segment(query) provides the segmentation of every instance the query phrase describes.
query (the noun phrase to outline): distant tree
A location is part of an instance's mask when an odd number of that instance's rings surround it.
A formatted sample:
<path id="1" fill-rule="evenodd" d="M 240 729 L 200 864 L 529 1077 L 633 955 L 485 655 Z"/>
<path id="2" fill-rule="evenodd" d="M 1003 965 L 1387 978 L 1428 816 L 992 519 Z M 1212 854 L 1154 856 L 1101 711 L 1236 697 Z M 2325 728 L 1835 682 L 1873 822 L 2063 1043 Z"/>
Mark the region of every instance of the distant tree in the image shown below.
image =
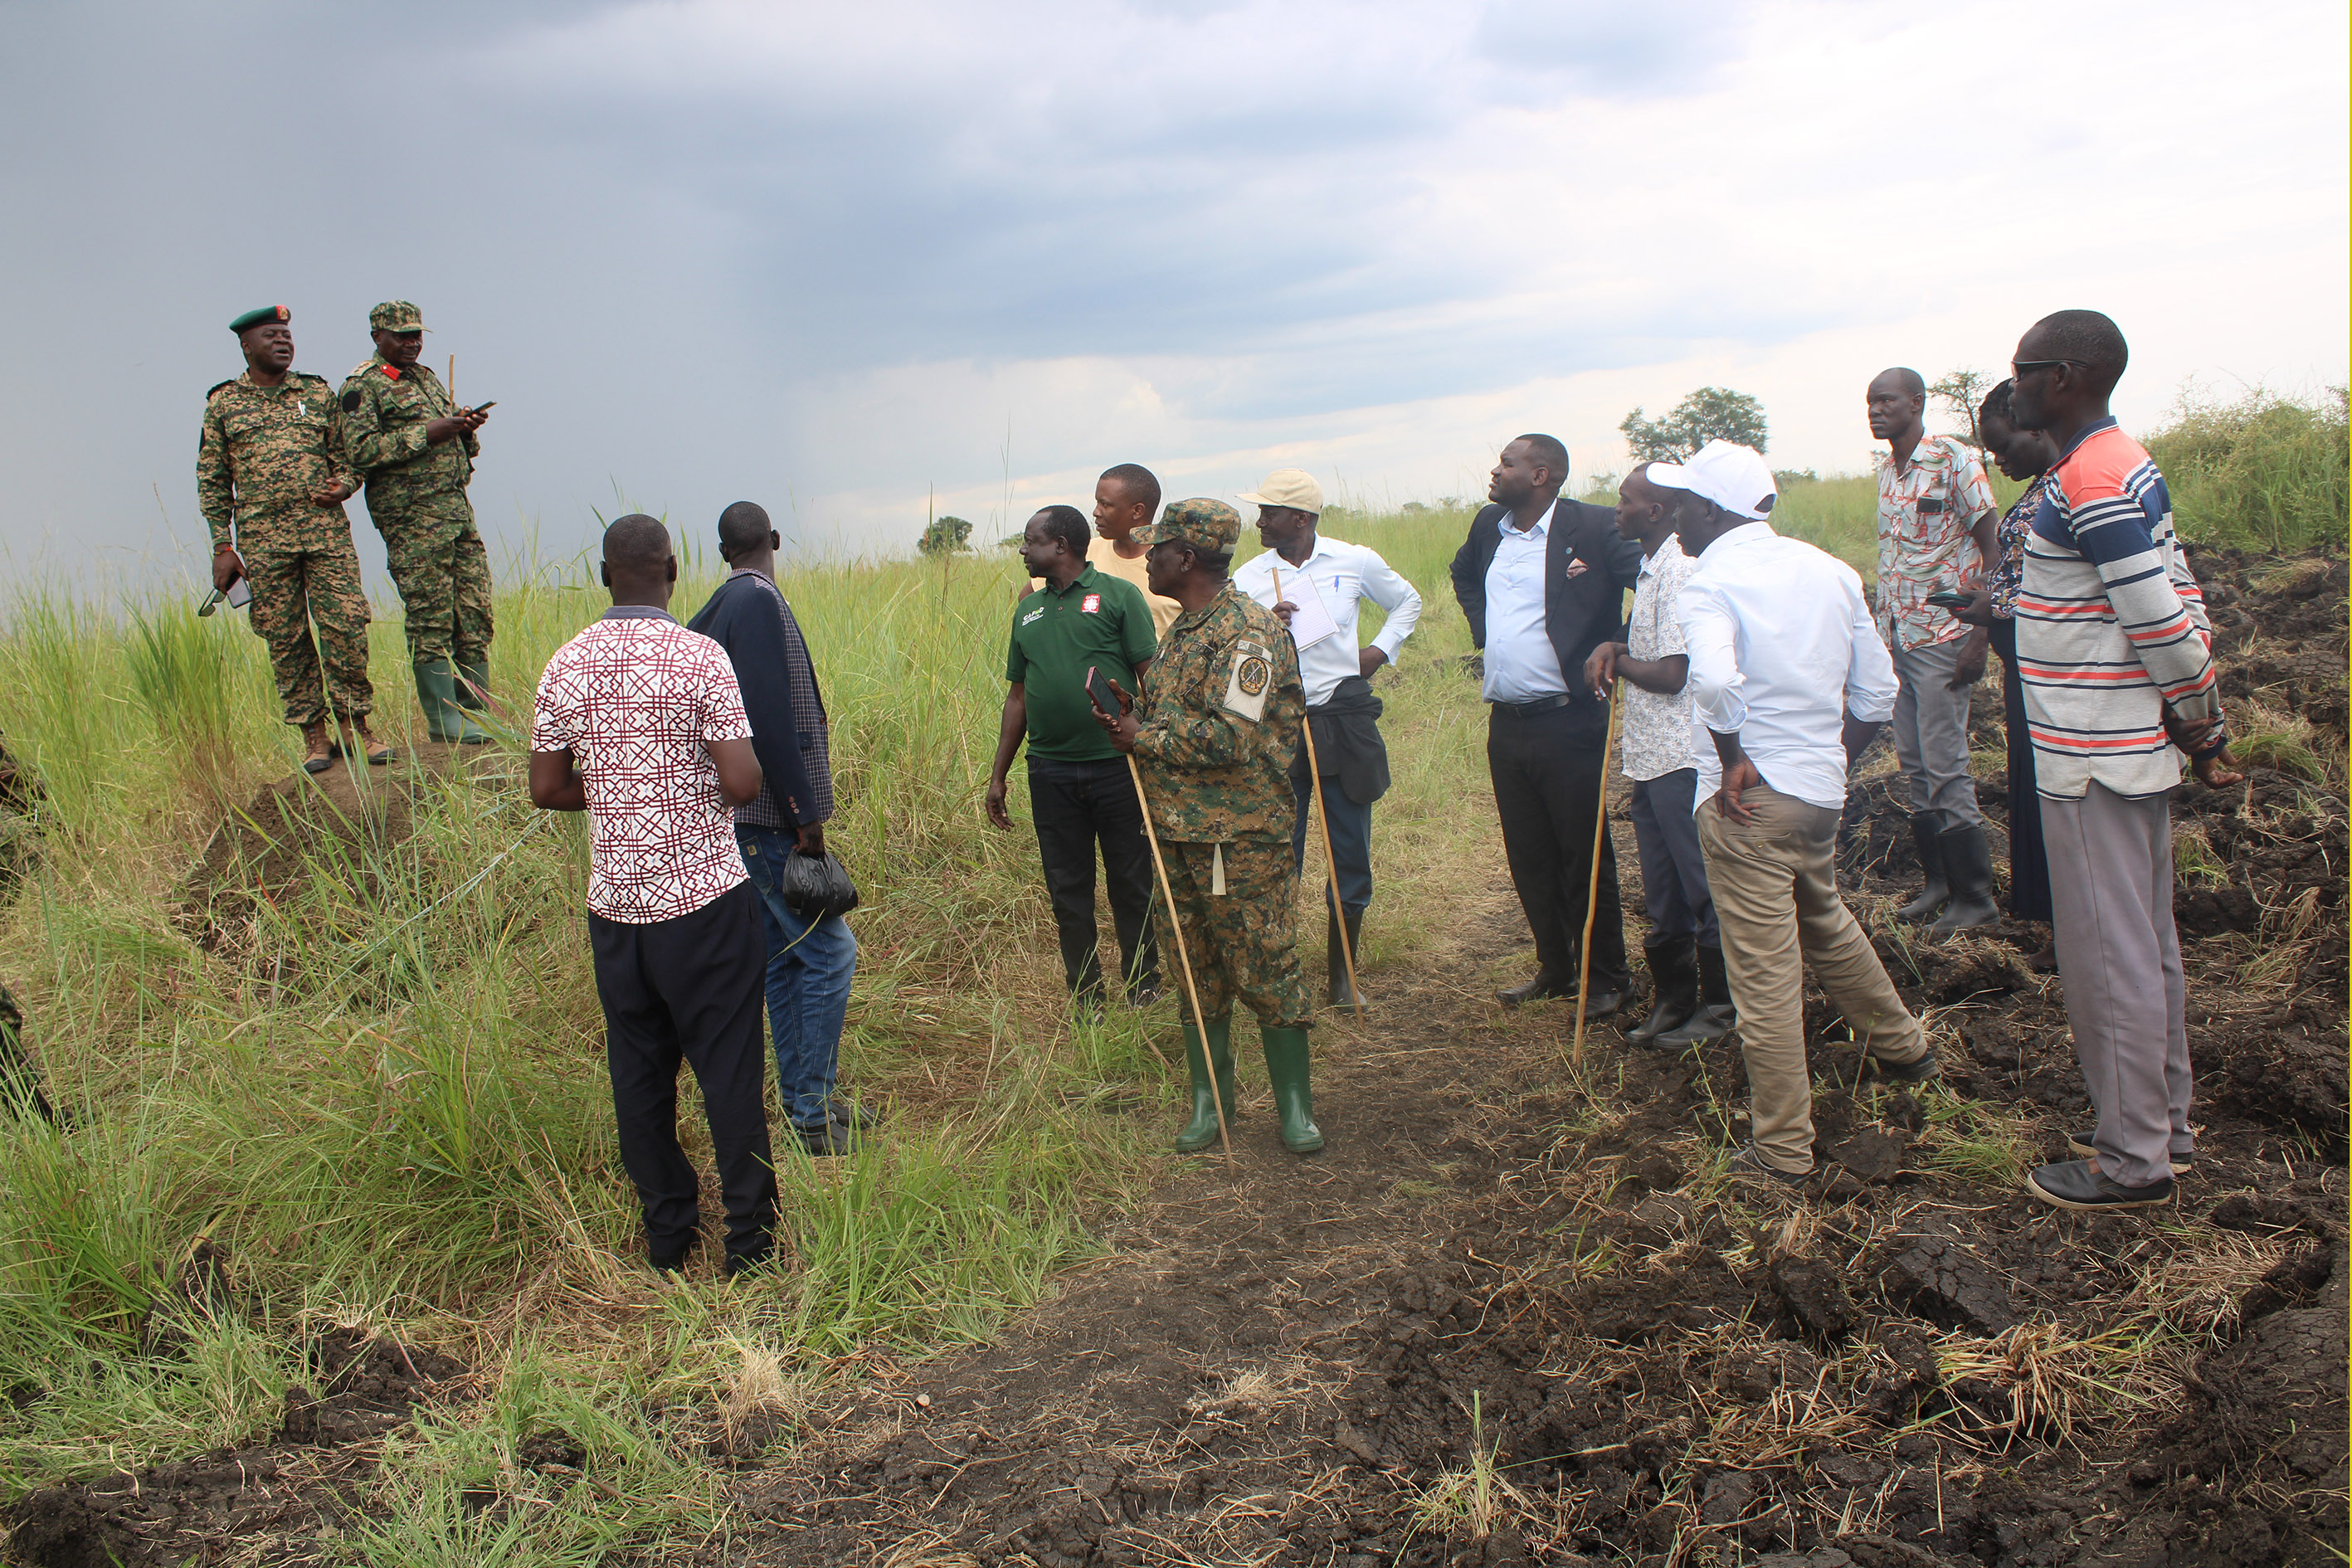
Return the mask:
<path id="1" fill-rule="evenodd" d="M 964 549 L 973 526 L 967 521 L 952 515 L 941 515 L 929 525 L 919 542 L 919 550 L 927 556 L 943 556 Z"/>
<path id="2" fill-rule="evenodd" d="M 1692 455 L 1711 439 L 1719 439 L 1748 447 L 1760 452 L 1766 449 L 1767 421 L 1759 400 L 1748 395 L 1710 385 L 1693 392 L 1663 418 L 1648 419 L 1637 405 L 1620 426 L 1636 462 L 1677 462 Z"/>
<path id="3" fill-rule="evenodd" d="M 1965 426 L 1967 441 L 1980 451 L 1984 448 L 1977 416 L 1982 400 L 2000 378 L 1995 374 L 1969 369 L 1955 369 L 1929 385 L 1927 391 L 1932 398 L 1954 416 Z"/>

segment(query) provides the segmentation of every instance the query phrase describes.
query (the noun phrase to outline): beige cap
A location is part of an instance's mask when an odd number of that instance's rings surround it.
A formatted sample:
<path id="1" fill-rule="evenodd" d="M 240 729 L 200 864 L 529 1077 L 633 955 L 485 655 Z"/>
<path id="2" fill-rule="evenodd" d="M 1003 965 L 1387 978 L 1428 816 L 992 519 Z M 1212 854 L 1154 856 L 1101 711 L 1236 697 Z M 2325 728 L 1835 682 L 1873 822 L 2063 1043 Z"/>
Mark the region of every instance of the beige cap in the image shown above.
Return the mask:
<path id="1" fill-rule="evenodd" d="M 1239 499 L 1257 505 L 1286 508 L 1318 516 L 1324 506 L 1323 494 L 1318 482 L 1303 469 L 1286 468 L 1271 472 L 1262 481 L 1258 491 L 1242 494 Z"/>

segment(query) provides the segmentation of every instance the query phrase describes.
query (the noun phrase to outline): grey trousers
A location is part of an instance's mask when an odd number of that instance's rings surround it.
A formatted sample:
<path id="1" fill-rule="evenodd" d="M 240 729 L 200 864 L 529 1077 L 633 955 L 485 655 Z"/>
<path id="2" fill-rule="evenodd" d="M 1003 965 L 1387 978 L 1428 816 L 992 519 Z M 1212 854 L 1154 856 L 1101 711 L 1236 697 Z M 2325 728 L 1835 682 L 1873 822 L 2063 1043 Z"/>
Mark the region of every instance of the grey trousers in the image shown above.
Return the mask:
<path id="1" fill-rule="evenodd" d="M 1949 689 L 1962 640 L 1893 651 L 1898 690 L 1891 727 L 1898 761 L 1908 783 L 1910 811 L 1915 815 L 1933 809 L 1942 816 L 1941 829 L 1981 823 L 1973 781 L 1969 770 L 1969 689 Z"/>
<path id="2" fill-rule="evenodd" d="M 1719 947 L 1717 921 L 1707 883 L 1705 859 L 1694 811 L 1696 769 L 1685 767 L 1649 780 L 1633 782 L 1629 795 L 1629 813 L 1635 826 L 1646 908 L 1651 925 L 1644 945 L 1656 946 L 1678 940 L 1696 940 L 1699 946 Z"/>
<path id="3" fill-rule="evenodd" d="M 2126 1185 L 2137 1186 L 2170 1179 L 2169 1163 L 2194 1152 L 2188 1119 L 2193 1084 L 2186 1035 L 2183 972 L 2173 913 L 2173 865 L 2168 795 L 2131 799 L 2093 782 L 2082 799 L 2041 798 L 2044 837 L 2049 857 L 2058 964 L 2076 1052 L 2098 1120 L 2093 1139 L 2101 1170 Z"/>

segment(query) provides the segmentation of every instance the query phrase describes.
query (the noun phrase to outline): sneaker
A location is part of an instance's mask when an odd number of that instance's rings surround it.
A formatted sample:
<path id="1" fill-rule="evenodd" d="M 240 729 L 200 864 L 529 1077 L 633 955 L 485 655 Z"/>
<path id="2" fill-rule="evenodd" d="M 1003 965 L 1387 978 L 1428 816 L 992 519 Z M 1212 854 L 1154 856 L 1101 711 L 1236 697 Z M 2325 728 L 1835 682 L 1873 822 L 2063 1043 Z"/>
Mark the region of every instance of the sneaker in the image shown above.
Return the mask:
<path id="1" fill-rule="evenodd" d="M 1874 1055 L 1865 1057 L 1870 1068 L 1879 1079 L 1888 1082 L 1914 1085 L 1936 1079 L 1940 1077 L 1940 1068 L 1932 1048 L 1925 1056 L 1911 1063 L 1896 1063 Z"/>
<path id="2" fill-rule="evenodd" d="M 796 1128 L 795 1131 L 803 1148 L 811 1156 L 819 1158 L 837 1156 L 854 1152 L 860 1141 L 855 1130 L 840 1121 L 830 1119 L 816 1128 Z"/>
<path id="3" fill-rule="evenodd" d="M 2147 1206 L 2170 1201 L 2175 1184 L 2168 1179 L 2139 1186 L 2126 1186 L 2081 1160 L 2041 1166 L 2027 1174 L 2023 1184 L 2031 1195 L 2054 1206 L 2072 1210 L 2092 1212 Z"/>
<path id="4" fill-rule="evenodd" d="M 1731 1158 L 1724 1169 L 1730 1179 L 1750 1182 L 1767 1181 L 1790 1189 L 1801 1188 L 1811 1182 L 1814 1172 L 1788 1173 L 1766 1163 L 1751 1141 Z"/>
<path id="5" fill-rule="evenodd" d="M 2095 1158 L 2096 1152 L 2092 1141 L 2093 1133 L 2087 1132 L 2078 1134 L 2070 1132 L 2065 1139 L 2071 1152 L 2084 1160 Z M 2193 1155 L 2175 1158 L 2170 1162 L 2170 1170 L 2173 1177 L 2182 1177 L 2191 1174 L 2193 1168 Z"/>

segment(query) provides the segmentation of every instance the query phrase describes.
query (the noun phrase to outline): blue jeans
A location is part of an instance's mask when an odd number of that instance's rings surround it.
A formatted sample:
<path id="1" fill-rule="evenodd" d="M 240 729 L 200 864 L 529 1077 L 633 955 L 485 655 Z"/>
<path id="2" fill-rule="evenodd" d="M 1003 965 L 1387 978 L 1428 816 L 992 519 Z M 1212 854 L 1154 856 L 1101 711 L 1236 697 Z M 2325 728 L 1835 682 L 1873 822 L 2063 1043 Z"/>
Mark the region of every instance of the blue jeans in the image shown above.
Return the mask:
<path id="1" fill-rule="evenodd" d="M 1373 893 L 1369 842 L 1372 807 L 1350 801 L 1338 780 L 1327 776 L 1322 782 L 1322 805 L 1330 837 L 1331 857 L 1337 867 L 1339 903 L 1349 913 L 1361 915 Z M 1309 808 L 1315 789 L 1304 763 L 1294 768 L 1291 774 L 1297 814 L 1293 835 L 1294 868 L 1303 874 L 1310 833 Z M 1328 907 L 1330 894 L 1327 886 L 1325 903 Z"/>
<path id="2" fill-rule="evenodd" d="M 854 934 L 841 917 L 828 916 L 813 922 L 786 906 L 780 894 L 784 858 L 796 851 L 796 835 L 787 830 L 737 826 L 737 840 L 761 902 L 768 951 L 765 994 L 782 1101 L 789 1121 L 801 1131 L 821 1131 L 829 1120 L 840 1046 L 858 948 Z"/>

